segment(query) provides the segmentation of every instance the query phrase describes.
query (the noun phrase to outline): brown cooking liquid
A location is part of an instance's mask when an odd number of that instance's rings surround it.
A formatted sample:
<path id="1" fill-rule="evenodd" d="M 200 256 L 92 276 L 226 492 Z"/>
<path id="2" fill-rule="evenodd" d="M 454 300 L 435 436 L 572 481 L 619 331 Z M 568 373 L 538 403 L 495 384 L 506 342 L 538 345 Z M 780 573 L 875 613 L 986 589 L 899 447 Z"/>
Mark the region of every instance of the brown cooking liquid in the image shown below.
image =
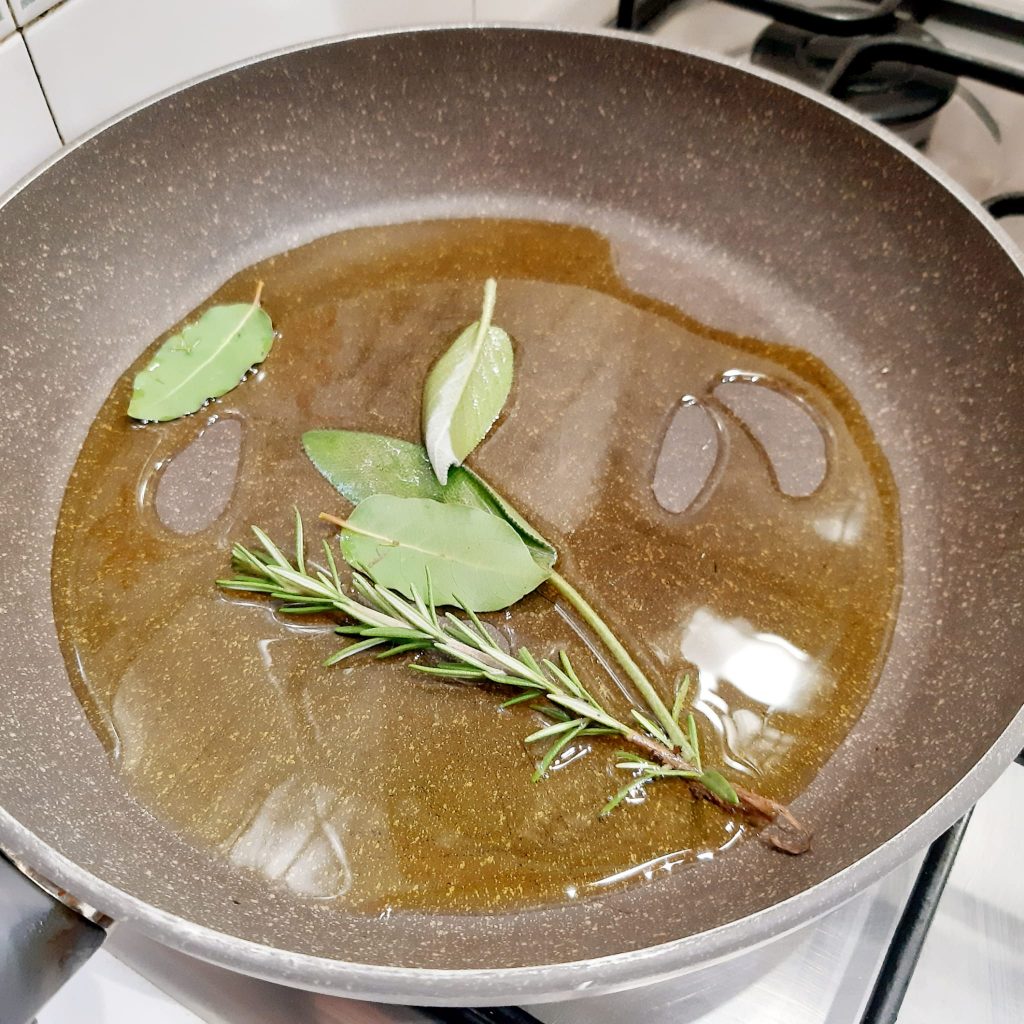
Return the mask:
<path id="1" fill-rule="evenodd" d="M 707 763 L 776 799 L 794 799 L 842 740 L 871 694 L 890 635 L 900 580 L 897 504 L 887 464 L 854 402 L 828 368 L 804 352 L 707 329 L 666 305 L 628 291 L 614 273 L 609 241 L 585 229 L 522 221 L 462 220 L 347 231 L 263 262 L 230 279 L 205 305 L 250 300 L 259 279 L 279 338 L 262 368 L 224 398 L 175 423 L 141 425 L 125 416 L 133 377 L 150 356 L 144 353 L 115 386 L 86 439 L 65 497 L 54 557 L 54 598 L 61 642 L 77 693 L 134 797 L 190 840 L 303 895 L 376 914 L 409 907 L 463 911 L 574 899 L 724 853 L 750 829 L 673 781 L 658 782 L 600 821 L 596 811 L 629 777 L 614 767 L 615 739 L 571 746 L 542 783 L 529 781 L 543 748 L 522 741 L 544 721 L 527 707 L 498 708 L 508 691 L 426 678 L 396 660 L 355 659 L 330 669 L 320 664 L 340 643 L 325 621 L 285 620 L 264 599 L 224 594 L 213 581 L 229 573 L 229 547 L 258 523 L 289 550 L 293 504 L 305 515 L 310 553 L 332 532 L 315 515 L 349 507 L 305 459 L 299 437 L 310 428 L 349 428 L 419 439 L 421 385 L 432 362 L 479 310 L 483 278 L 498 277 L 497 321 L 515 339 L 517 380 L 505 413 L 470 462 L 559 548 L 559 568 L 600 610 L 668 700 L 673 680 L 688 670 Z M 580 672 L 620 714 L 628 714 L 625 688 L 587 632 L 554 592 L 543 588 L 508 611 L 487 617 L 507 639 L 541 656 L 566 648 Z"/>

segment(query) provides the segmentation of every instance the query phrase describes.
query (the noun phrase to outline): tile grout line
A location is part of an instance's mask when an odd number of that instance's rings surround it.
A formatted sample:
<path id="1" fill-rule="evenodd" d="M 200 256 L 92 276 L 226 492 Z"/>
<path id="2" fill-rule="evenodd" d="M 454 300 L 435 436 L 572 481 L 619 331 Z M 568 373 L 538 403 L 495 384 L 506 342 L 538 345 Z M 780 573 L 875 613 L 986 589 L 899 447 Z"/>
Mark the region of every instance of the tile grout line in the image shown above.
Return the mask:
<path id="1" fill-rule="evenodd" d="M 30 26 L 18 26 L 17 33 L 22 39 L 33 72 L 35 76 L 52 122 L 62 148 L 66 145 L 67 141 L 59 125 L 44 82 L 39 72 L 29 41 L 24 29 Z M 53 10 L 59 9 L 63 4 L 58 4 Z M 46 11 L 42 17 L 51 12 Z"/>

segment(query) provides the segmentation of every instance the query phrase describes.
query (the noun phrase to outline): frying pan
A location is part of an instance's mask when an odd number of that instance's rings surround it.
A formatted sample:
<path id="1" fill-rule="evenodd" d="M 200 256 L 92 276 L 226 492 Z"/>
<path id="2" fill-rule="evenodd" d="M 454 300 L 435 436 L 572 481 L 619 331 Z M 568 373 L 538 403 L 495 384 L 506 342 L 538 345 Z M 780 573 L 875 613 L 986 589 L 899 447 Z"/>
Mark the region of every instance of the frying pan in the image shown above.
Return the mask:
<path id="1" fill-rule="evenodd" d="M 837 905 L 923 847 L 970 806 L 1023 745 L 1020 589 L 1024 492 L 1024 279 L 1019 255 L 978 205 L 911 151 L 839 108 L 763 73 L 613 34 L 513 28 L 443 29 L 364 36 L 286 52 L 204 80 L 142 108 L 83 142 L 20 187 L 0 210 L 0 338 L 3 627 L 0 636 L 0 841 L 9 856 L 74 898 L 167 944 L 218 964 L 295 986 L 388 1001 L 463 1004 L 545 1000 L 636 985 L 724 958 L 794 928 Z M 396 913 L 384 921 L 338 912 L 260 881 L 190 845 L 128 798 L 71 691 L 56 640 L 48 588 L 51 544 L 62 491 L 87 428 L 116 378 L 147 344 L 245 264 L 354 225 L 465 215 L 519 216 L 588 225 L 616 239 L 631 283 L 712 325 L 810 349 L 842 378 L 870 422 L 892 466 L 900 501 L 906 579 L 895 634 L 879 685 L 861 718 L 794 808 L 817 833 L 813 853 L 790 859 L 752 841 L 695 869 L 569 905 L 477 914 Z"/>

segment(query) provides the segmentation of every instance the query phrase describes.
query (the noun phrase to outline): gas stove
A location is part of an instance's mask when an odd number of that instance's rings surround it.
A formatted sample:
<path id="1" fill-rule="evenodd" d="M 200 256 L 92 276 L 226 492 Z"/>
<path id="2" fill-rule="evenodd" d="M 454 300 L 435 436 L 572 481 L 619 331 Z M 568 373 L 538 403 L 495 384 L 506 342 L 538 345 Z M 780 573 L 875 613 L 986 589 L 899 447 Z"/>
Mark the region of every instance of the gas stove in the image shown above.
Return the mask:
<path id="1" fill-rule="evenodd" d="M 653 36 L 663 43 L 723 54 L 740 63 L 763 67 L 833 95 L 914 145 L 983 203 L 1011 194 L 996 210 L 1008 216 L 1024 215 L 1024 199 L 1015 194 L 1024 190 L 1024 0 L 996 0 L 991 9 L 953 0 L 831 5 L 811 10 L 783 0 L 740 0 L 673 3 L 662 0 L 622 0 L 616 21 L 617 26 Z M 1019 241 L 1024 242 L 1024 224 L 1008 218 L 1004 226 Z"/>
<path id="2" fill-rule="evenodd" d="M 994 1024 L 1024 1021 L 1024 879 L 1017 860 L 1024 843 L 1024 820 L 1006 810 L 1024 805 L 1024 766 L 1012 765 L 976 808 L 921 856 L 813 925 L 722 965 L 631 992 L 544 1006 L 473 1010 L 429 1010 L 383 1006 L 299 992 L 233 974 L 161 947 L 126 927 L 115 929 L 105 948 L 40 1015 L 39 1024 L 118 1024 L 143 1020 L 151 1024 L 424 1024 L 430 1021 L 476 1024 L 632 1024 L 639 1016 L 648 1024 L 937 1024 L 969 1017 Z M 877 5 L 842 2 L 808 8 L 783 0 L 675 0 L 623 0 L 611 22 L 606 2 L 547 4 L 547 20 L 590 27 L 603 23 L 652 36 L 664 45 L 693 48 L 772 70 L 839 97 L 919 149 L 1001 219 L 1008 233 L 1024 247 L 1024 0 L 991 0 L 987 8 L 968 0 L 885 0 Z"/>

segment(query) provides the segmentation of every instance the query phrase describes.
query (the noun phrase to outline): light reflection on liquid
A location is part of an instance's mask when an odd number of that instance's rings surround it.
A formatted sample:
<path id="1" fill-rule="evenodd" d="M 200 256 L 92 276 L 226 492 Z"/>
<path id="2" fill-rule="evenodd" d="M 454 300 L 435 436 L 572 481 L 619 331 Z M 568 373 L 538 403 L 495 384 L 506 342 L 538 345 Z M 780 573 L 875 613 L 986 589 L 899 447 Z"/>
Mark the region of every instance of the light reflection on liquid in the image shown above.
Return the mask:
<path id="1" fill-rule="evenodd" d="M 715 691 L 720 681 L 727 681 L 768 710 L 801 711 L 822 691 L 822 681 L 819 666 L 811 657 L 781 637 L 756 631 L 751 624 L 741 619 L 723 620 L 708 608 L 698 608 L 683 634 L 681 649 L 684 658 L 699 668 L 702 690 Z"/>
<path id="2" fill-rule="evenodd" d="M 325 786 L 307 785 L 299 776 L 292 776 L 272 790 L 244 831 L 225 846 L 224 852 L 233 864 L 258 871 L 272 881 L 282 881 L 300 895 L 318 898 L 333 898 L 343 895 L 351 886 L 352 874 L 341 836 L 345 826 L 345 814 L 339 814 L 337 794 Z"/>
<path id="3" fill-rule="evenodd" d="M 733 768 L 747 773 L 764 771 L 791 747 L 794 739 L 771 723 L 771 716 L 778 712 L 805 714 L 833 688 L 834 682 L 817 661 L 782 637 L 757 630 L 744 619 L 725 620 L 707 608 L 697 608 L 683 632 L 681 647 L 682 656 L 699 670 L 695 704 L 722 739 L 726 757 Z M 738 706 L 733 694 L 722 694 L 723 687 L 730 687 L 746 698 L 746 706 Z"/>
<path id="4" fill-rule="evenodd" d="M 696 853 L 689 849 L 676 851 L 670 854 L 653 858 L 642 863 L 604 877 L 589 884 L 589 888 L 606 888 L 640 876 L 649 881 L 653 880 L 657 874 L 669 874 L 679 865 L 690 864 L 696 861 L 708 861 L 725 852 L 738 842 L 745 831 L 745 827 L 737 822 L 728 822 L 725 829 L 732 835 L 716 850 L 703 850 Z"/>
<path id="5" fill-rule="evenodd" d="M 865 524 L 866 512 L 863 500 L 850 505 L 841 515 L 818 518 L 815 524 L 816 531 L 822 538 L 833 543 L 854 546 L 860 542 Z"/>
<path id="6" fill-rule="evenodd" d="M 352 885 L 352 873 L 341 836 L 345 832 L 347 815 L 337 792 L 324 784 L 312 781 L 308 769 L 290 776 L 270 791 L 246 827 L 221 846 L 230 861 L 238 866 L 258 871 L 272 881 L 282 881 L 302 896 L 327 899 L 344 895 Z M 260 639 L 256 645 L 269 683 L 283 696 L 287 688 L 275 669 L 272 648 L 280 643 L 279 639 Z M 299 739 L 301 732 L 300 723 L 289 713 L 287 727 Z M 302 748 L 301 739 L 295 746 Z"/>
<path id="7" fill-rule="evenodd" d="M 550 766 L 548 771 L 558 771 L 564 769 L 589 753 L 591 749 L 591 745 L 586 743 L 579 743 L 577 744 L 571 744 L 564 749 Z"/>

